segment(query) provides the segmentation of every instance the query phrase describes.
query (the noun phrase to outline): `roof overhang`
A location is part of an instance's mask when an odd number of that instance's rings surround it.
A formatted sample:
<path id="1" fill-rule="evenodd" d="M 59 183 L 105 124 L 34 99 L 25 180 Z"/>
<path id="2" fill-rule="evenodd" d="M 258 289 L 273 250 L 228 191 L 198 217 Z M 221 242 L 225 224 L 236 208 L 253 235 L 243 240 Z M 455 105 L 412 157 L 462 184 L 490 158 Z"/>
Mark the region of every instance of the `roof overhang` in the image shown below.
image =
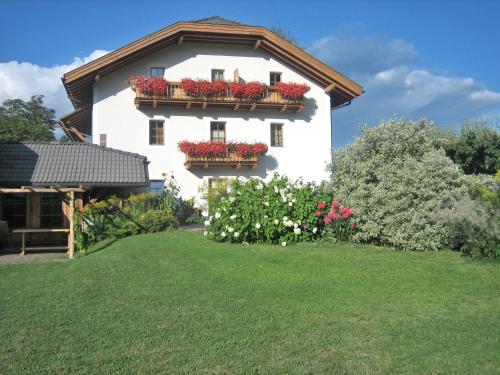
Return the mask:
<path id="1" fill-rule="evenodd" d="M 68 121 L 77 116 L 88 116 L 92 104 L 93 84 L 104 76 L 122 67 L 159 50 L 169 45 L 192 42 L 248 45 L 255 49 L 262 49 L 284 64 L 297 71 L 326 90 L 332 99 L 332 107 L 341 105 L 361 95 L 364 91 L 361 86 L 266 28 L 255 26 L 215 24 L 192 22 L 178 22 L 129 44 L 73 70 L 65 74 L 62 80 L 71 101 L 76 111 L 62 119 L 63 123 L 67 127 L 66 133 L 76 134 Z M 89 118 L 80 118 L 75 121 L 79 124 L 85 123 L 90 124 Z M 77 131 L 89 134 L 91 129 L 84 129 L 79 125 Z M 86 111 L 77 112 L 82 109 Z"/>

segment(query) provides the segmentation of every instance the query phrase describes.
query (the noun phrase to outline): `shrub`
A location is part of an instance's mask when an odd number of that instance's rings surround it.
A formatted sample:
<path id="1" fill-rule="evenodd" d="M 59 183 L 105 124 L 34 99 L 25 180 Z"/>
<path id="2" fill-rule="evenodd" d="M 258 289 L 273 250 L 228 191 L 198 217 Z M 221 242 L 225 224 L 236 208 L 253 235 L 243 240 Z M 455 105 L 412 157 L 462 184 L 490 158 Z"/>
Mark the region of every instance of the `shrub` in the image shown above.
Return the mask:
<path id="1" fill-rule="evenodd" d="M 352 144 L 333 153 L 331 168 L 332 172 L 331 186 L 336 197 L 350 205 L 356 213 L 356 219 L 359 229 L 353 237 L 357 241 L 372 242 L 406 250 L 438 250 L 446 244 L 446 226 L 436 219 L 436 212 L 445 207 L 451 207 L 457 201 L 468 195 L 464 173 L 445 154 L 439 146 L 443 141 L 441 132 L 431 123 L 425 119 L 415 122 L 402 119 L 393 119 L 374 128 L 363 128 L 361 136 Z"/>
<path id="2" fill-rule="evenodd" d="M 172 215 L 162 210 L 150 210 L 140 214 L 137 219 L 139 225 L 143 228 L 143 232 L 149 233 L 158 232 L 164 230 L 168 228 L 176 228 L 179 224 L 176 218 Z"/>
<path id="3" fill-rule="evenodd" d="M 484 257 L 500 259 L 500 209 L 490 205 L 477 199 L 473 200 L 466 198 L 455 204 L 452 208 L 443 210 L 438 214 L 440 218 L 447 227 L 447 233 L 450 246 L 454 249 L 462 252 L 462 254 L 476 258 L 480 258 Z"/>
<path id="4" fill-rule="evenodd" d="M 353 212 L 350 207 L 344 206 L 342 202 L 335 200 L 331 202 L 318 202 L 315 214 L 319 222 L 317 226 L 322 235 L 323 239 L 330 241 L 349 241 L 357 228 L 357 224 L 353 221 Z"/>
<path id="5" fill-rule="evenodd" d="M 292 242 L 311 240 L 319 236 L 318 219 L 314 214 L 317 202 L 323 197 L 322 190 L 310 183 L 304 183 L 300 180 L 294 182 L 285 177 L 275 175 L 271 181 L 267 182 L 254 178 L 248 180 L 243 178 L 231 180 L 227 194 L 211 202 L 210 211 L 211 215 L 206 222 L 207 228 L 207 235 L 218 241 L 278 244 L 286 245 Z"/>

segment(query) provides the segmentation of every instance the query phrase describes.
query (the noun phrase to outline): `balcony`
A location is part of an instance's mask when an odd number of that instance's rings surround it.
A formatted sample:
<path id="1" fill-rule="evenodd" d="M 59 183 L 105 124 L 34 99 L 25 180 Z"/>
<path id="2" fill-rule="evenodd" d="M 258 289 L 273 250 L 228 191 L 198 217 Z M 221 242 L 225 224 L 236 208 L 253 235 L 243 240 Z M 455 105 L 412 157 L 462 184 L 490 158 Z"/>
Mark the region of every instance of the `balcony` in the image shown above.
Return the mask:
<path id="1" fill-rule="evenodd" d="M 231 152 L 226 155 L 210 156 L 201 156 L 186 154 L 184 166 L 185 165 L 187 169 L 191 169 L 193 167 L 202 167 L 207 170 L 210 167 L 232 167 L 236 169 L 240 169 L 242 167 L 247 167 L 251 169 L 255 169 L 258 165 L 258 156 L 254 155 L 244 157 L 240 156 L 233 152 Z"/>
<path id="2" fill-rule="evenodd" d="M 164 95 L 147 94 L 140 91 L 135 87 L 136 96 L 134 102 L 136 107 L 151 106 L 156 109 L 159 106 L 173 106 L 184 107 L 185 109 L 198 108 L 205 109 L 208 107 L 229 108 L 235 110 L 244 110 L 253 111 L 257 109 L 273 109 L 281 112 L 288 111 L 301 112 L 304 108 L 304 103 L 303 99 L 295 100 L 284 99 L 275 86 L 265 86 L 262 94 L 253 99 L 247 99 L 237 98 L 230 95 L 229 89 L 224 89 L 225 93 L 219 96 L 201 97 L 195 97 L 187 95 L 184 90 L 180 88 L 181 82 L 168 82 Z"/>

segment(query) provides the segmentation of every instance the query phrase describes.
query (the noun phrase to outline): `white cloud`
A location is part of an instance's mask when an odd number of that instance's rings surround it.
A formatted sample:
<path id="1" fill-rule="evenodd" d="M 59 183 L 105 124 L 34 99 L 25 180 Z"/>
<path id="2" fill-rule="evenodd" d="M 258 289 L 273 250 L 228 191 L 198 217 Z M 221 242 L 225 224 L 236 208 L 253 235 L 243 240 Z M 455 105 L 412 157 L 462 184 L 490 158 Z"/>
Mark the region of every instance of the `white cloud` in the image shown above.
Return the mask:
<path id="1" fill-rule="evenodd" d="M 500 93 L 489 90 L 484 83 L 470 77 L 455 77 L 416 66 L 418 62 L 419 53 L 412 44 L 400 39 L 395 39 L 385 43 L 378 39 L 357 36 L 340 38 L 335 36 L 320 39 L 314 43 L 311 52 L 327 63 L 361 84 L 366 92 L 350 106 L 334 112 L 334 145 L 341 145 L 350 141 L 353 135 L 359 133 L 359 124 L 375 125 L 382 120 L 395 116 L 402 116 L 413 119 L 427 117 L 442 126 L 457 126 L 464 120 L 500 112 Z"/>
<path id="2" fill-rule="evenodd" d="M 96 50 L 86 57 L 75 57 L 70 64 L 45 67 L 27 62 L 9 61 L 11 62 L 0 63 L 0 103 L 7 99 L 19 98 L 27 101 L 32 95 L 43 94 L 45 97 L 45 103 L 47 107 L 55 109 L 58 117 L 71 112 L 73 108 L 70 102 L 67 98 L 66 93 L 61 81 L 63 74 L 103 55 L 108 51 Z"/>

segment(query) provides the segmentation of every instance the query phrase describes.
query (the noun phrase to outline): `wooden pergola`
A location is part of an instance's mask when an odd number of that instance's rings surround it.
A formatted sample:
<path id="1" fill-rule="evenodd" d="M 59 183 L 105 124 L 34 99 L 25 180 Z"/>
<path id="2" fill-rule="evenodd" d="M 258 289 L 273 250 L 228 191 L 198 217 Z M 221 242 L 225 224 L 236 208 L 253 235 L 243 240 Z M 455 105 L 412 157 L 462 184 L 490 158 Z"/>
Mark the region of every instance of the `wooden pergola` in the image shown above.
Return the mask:
<path id="1" fill-rule="evenodd" d="M 21 249 L 21 254 L 24 255 L 27 250 L 58 250 L 67 249 L 67 253 L 70 259 L 74 257 L 74 226 L 73 219 L 75 206 L 82 208 L 82 201 L 81 197 L 75 197 L 75 193 L 79 194 L 89 190 L 83 186 L 75 187 L 48 186 L 23 186 L 19 188 L 0 188 L 0 193 L 7 194 L 27 194 L 31 196 L 30 202 L 30 207 L 27 206 L 27 219 L 28 225 L 24 228 L 16 228 L 12 230 L 12 233 L 21 235 L 22 242 Z M 55 193 L 60 195 L 63 206 L 63 215 L 66 217 L 69 227 L 49 228 L 41 228 L 40 225 L 30 225 L 34 221 L 29 219 L 40 215 L 40 194 L 46 194 L 48 193 Z M 56 246 L 30 247 L 26 247 L 26 235 L 34 233 L 67 233 L 68 239 L 67 247 Z"/>

